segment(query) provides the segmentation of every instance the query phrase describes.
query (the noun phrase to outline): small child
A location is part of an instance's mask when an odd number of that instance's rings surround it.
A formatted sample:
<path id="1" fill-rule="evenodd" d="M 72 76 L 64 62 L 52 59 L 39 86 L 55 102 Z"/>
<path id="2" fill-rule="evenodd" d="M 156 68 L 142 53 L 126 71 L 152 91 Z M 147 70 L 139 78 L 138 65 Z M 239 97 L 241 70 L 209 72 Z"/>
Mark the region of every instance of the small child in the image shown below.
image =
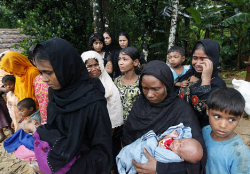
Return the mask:
<path id="1" fill-rule="evenodd" d="M 14 133 L 12 127 L 11 129 L 11 124 L 12 120 L 9 113 L 8 109 L 6 105 L 6 103 L 2 95 L 6 92 L 6 90 L 2 85 L 4 86 L 3 83 L 0 87 L 0 142 L 2 142 L 6 137 L 4 133 L 3 128 L 8 128 L 10 134 L 12 135 Z"/>
<path id="2" fill-rule="evenodd" d="M 6 87 L 6 92 L 8 92 L 6 96 L 7 104 L 8 109 L 9 109 L 12 120 L 11 126 L 16 132 L 17 128 L 19 119 L 20 121 L 21 116 L 18 110 L 17 106 L 18 100 L 14 93 L 15 83 L 15 77 L 12 75 L 7 75 L 2 78 L 2 84 L 3 82 L 5 89 Z"/>
<path id="3" fill-rule="evenodd" d="M 41 123 L 41 119 L 40 112 L 39 110 L 36 110 L 36 105 L 35 101 L 31 98 L 26 98 L 22 100 L 17 104 L 17 107 L 20 113 L 21 117 L 21 119 L 17 122 L 21 123 L 24 119 L 31 118 L 36 120 L 40 123 Z"/>
<path id="4" fill-rule="evenodd" d="M 243 115 L 245 105 L 245 101 L 243 97 L 237 90 L 230 88 L 223 87 L 213 91 L 208 98 L 206 107 L 209 118 L 210 125 L 207 126 L 202 129 L 203 135 L 207 149 L 207 155 L 206 173 L 209 174 L 221 173 L 226 174 L 232 173 L 237 174 L 243 174 L 250 173 L 250 151 L 249 149 L 238 135 L 234 131 Z"/>
<path id="5" fill-rule="evenodd" d="M 187 161 L 191 163 L 196 163 L 201 160 L 201 159 L 203 155 L 203 150 L 201 144 L 196 140 L 192 138 L 173 139 L 173 138 L 177 138 L 179 135 L 179 134 L 176 129 L 173 132 L 167 135 L 160 141 L 159 140 L 158 147 L 159 147 L 170 150 L 175 153 L 180 157 L 182 161 Z"/>
<path id="6" fill-rule="evenodd" d="M 196 163 L 202 159 L 203 155 L 203 149 L 200 143 L 196 140 L 192 138 L 191 129 L 190 127 L 185 127 L 181 122 L 179 125 L 173 126 L 168 129 L 162 134 L 157 137 L 153 130 L 150 131 L 134 142 L 127 146 L 122 149 L 116 158 L 117 166 L 119 174 L 131 173 L 131 174 L 136 172 L 133 166 L 132 160 L 141 163 L 146 163 L 148 160 L 143 151 L 145 147 L 149 153 L 158 161 L 162 163 L 180 162 L 185 161 L 192 163 Z M 163 142 L 165 142 L 164 138 L 168 140 L 174 138 L 172 142 L 167 145 L 167 149 Z M 158 141 L 162 139 L 164 141 Z"/>
<path id="7" fill-rule="evenodd" d="M 175 86 L 182 87 L 187 87 L 188 83 L 189 83 L 188 80 L 183 81 L 181 82 L 177 82 L 179 78 L 187 72 L 190 68 L 190 67 L 191 66 L 187 65 L 182 66 L 182 64 L 185 60 L 185 49 L 181 48 L 183 47 L 176 46 L 172 46 L 168 51 L 169 63 L 171 66 L 172 74 L 173 72 Z"/>
<path id="8" fill-rule="evenodd" d="M 41 140 L 37 132 L 36 131 L 39 126 L 41 126 L 41 123 L 34 119 L 29 118 L 24 120 L 20 123 L 18 127 L 18 131 L 10 137 L 4 142 L 4 147 L 7 151 L 8 153 L 13 152 L 17 158 L 30 162 L 30 166 L 36 169 L 37 171 L 37 167 L 39 164 L 39 172 L 42 172 L 48 174 L 52 173 L 50 168 L 48 164 L 47 157 L 48 154 L 51 149 L 50 147 L 59 139 L 63 136 L 58 131 L 54 129 L 50 130 L 50 135 L 48 131 L 48 134 L 54 141 L 49 142 L 49 143 Z M 79 155 L 75 157 L 70 161 L 70 162 L 59 170 L 60 171 L 55 172 L 55 174 L 61 174 L 65 173 L 70 170 L 71 167 L 74 163 L 79 157 Z"/>

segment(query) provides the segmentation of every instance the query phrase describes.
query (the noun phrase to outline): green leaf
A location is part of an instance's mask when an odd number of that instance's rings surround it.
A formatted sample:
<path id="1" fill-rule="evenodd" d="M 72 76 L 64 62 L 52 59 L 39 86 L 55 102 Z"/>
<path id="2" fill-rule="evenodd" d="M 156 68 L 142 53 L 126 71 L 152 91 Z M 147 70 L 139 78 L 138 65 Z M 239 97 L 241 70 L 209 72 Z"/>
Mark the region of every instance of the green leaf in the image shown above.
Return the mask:
<path id="1" fill-rule="evenodd" d="M 187 12 L 189 12 L 197 24 L 201 24 L 201 21 L 200 12 L 197 10 L 192 6 L 188 8 L 187 7 Z"/>
<path id="2" fill-rule="evenodd" d="M 248 13 L 239 13 L 235 15 L 228 18 L 223 21 L 222 21 L 221 25 L 227 27 L 227 26 L 236 24 L 237 25 L 240 23 L 249 23 L 250 21 L 250 14 Z"/>
<path id="3" fill-rule="evenodd" d="M 227 0 L 227 2 L 232 2 L 236 5 L 238 6 L 239 5 L 243 5 L 241 4 L 245 3 L 245 0 Z"/>

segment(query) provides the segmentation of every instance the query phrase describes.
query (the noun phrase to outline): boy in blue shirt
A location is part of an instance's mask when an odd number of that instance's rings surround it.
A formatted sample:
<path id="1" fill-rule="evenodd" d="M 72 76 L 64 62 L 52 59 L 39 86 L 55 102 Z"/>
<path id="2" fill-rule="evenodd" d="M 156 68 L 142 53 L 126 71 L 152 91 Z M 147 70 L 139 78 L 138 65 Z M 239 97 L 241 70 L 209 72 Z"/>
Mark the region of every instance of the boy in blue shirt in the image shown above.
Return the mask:
<path id="1" fill-rule="evenodd" d="M 230 88 L 223 87 L 216 90 L 211 93 L 207 100 L 207 114 L 209 118 L 210 125 L 207 126 L 202 129 L 203 135 L 207 149 L 207 155 L 206 174 L 245 174 L 250 173 L 250 151 L 249 149 L 238 135 L 234 131 L 243 115 L 245 105 L 245 101 L 241 94 L 237 90 Z"/>
<path id="2" fill-rule="evenodd" d="M 185 49 L 181 48 L 183 47 L 176 46 L 172 46 L 168 51 L 169 64 L 171 65 L 171 69 L 173 74 L 175 86 L 182 87 L 186 88 L 189 82 L 190 81 L 186 80 L 181 82 L 177 82 L 178 79 L 183 75 L 190 69 L 190 65 L 185 65 L 183 66 L 182 64 L 185 60 Z"/>

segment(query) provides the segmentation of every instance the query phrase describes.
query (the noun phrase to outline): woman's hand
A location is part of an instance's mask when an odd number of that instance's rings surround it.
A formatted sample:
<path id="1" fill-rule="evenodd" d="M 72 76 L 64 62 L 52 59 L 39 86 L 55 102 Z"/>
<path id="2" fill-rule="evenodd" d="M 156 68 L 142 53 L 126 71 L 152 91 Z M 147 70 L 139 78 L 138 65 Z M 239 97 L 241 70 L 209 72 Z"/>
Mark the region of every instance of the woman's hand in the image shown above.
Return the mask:
<path id="1" fill-rule="evenodd" d="M 44 174 L 45 173 L 41 172 L 38 166 L 34 166 L 33 169 L 36 173 L 40 174 Z"/>
<path id="2" fill-rule="evenodd" d="M 156 174 L 156 168 L 157 160 L 147 152 L 147 151 L 144 147 L 143 151 L 147 158 L 148 158 L 148 162 L 144 164 L 139 163 L 133 160 L 132 160 L 134 167 L 138 174 Z"/>
<path id="3" fill-rule="evenodd" d="M 105 67 L 105 69 L 109 75 L 110 74 L 113 72 L 113 66 L 111 61 L 108 61 Z"/>
<path id="4" fill-rule="evenodd" d="M 202 77 L 201 75 L 202 82 L 201 86 L 208 85 L 212 84 L 211 83 L 211 78 L 213 71 L 213 64 L 211 60 L 209 59 L 204 59 L 203 62 L 203 64 L 200 64 L 203 66 Z"/>

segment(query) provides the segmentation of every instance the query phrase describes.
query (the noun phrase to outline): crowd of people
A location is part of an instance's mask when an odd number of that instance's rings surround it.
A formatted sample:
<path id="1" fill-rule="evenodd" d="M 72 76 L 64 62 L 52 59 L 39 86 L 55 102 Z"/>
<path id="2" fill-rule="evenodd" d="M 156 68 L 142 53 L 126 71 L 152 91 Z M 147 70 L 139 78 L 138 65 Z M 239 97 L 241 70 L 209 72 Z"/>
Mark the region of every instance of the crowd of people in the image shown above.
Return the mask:
<path id="1" fill-rule="evenodd" d="M 91 174 L 100 173 L 106 174 L 115 173 L 163 174 L 168 173 L 172 174 L 229 173 L 250 173 L 249 149 L 234 131 L 243 115 L 245 104 L 244 97 L 235 89 L 227 88 L 223 80 L 219 77 L 217 68 L 220 55 L 220 46 L 217 41 L 209 39 L 200 40 L 195 43 L 191 53 L 190 65 L 183 65 L 185 58 L 185 50 L 179 46 L 174 46 L 168 50 L 170 68 L 164 61 L 154 60 L 147 63 L 137 49 L 131 45 L 128 33 L 122 32 L 118 34 L 119 49 L 115 47 L 115 38 L 113 32 L 107 31 L 102 34 L 93 32 L 89 39 L 89 51 L 84 52 L 80 55 L 68 41 L 60 38 L 53 38 L 32 46 L 28 52 L 28 57 L 16 52 L 6 52 L 1 55 L 0 66 L 1 84 L 0 91 L 0 141 L 4 140 L 4 146 L 7 152 L 14 152 L 16 157 L 28 161 L 35 173 L 87 173 Z M 2 128 L 7 128 L 11 135 L 7 140 Z M 6 100 L 1 96 L 6 93 Z"/>

